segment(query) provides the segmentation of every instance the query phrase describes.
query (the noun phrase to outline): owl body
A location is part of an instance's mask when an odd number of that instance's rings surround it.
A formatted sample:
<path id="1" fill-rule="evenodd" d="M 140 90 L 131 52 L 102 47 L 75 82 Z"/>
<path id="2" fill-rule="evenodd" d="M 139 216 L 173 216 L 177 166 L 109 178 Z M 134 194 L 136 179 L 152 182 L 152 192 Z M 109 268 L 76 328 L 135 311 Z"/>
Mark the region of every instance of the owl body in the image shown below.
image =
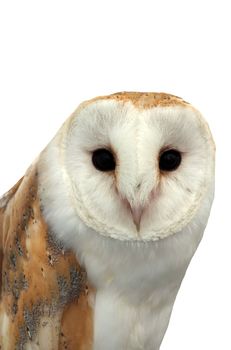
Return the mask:
<path id="1" fill-rule="evenodd" d="M 31 188 L 23 180 L 18 189 L 7 199 L 2 199 L 2 231 L 4 236 L 6 230 L 13 239 L 12 244 L 3 243 L 3 275 L 5 265 L 10 271 L 3 280 L 3 293 L 0 323 L 3 348 L 11 350 L 15 344 L 21 349 L 37 348 L 42 349 L 87 349 L 92 350 L 137 349 L 158 350 L 167 327 L 176 295 L 189 263 L 202 237 L 208 218 L 214 194 L 214 144 L 208 127 L 198 111 L 181 99 L 171 95 L 146 93 L 120 93 L 84 102 L 70 117 L 34 163 L 27 176 L 34 185 L 34 195 L 27 198 L 34 203 L 27 206 L 34 209 L 29 212 L 29 224 L 23 225 L 21 220 L 25 215 L 24 210 L 16 220 L 10 220 L 12 229 L 4 222 L 7 211 L 10 216 L 20 208 L 22 199 L 14 200 L 22 185 L 28 190 L 21 188 L 22 193 L 31 192 Z M 10 292 L 6 285 L 14 286 L 14 277 L 20 269 L 20 276 L 25 275 L 25 283 L 20 282 L 20 288 L 16 288 L 19 295 Z M 26 310 L 33 308 L 37 303 L 39 311 L 30 314 L 31 319 L 36 319 L 33 330 L 26 326 Z M 10 319 L 14 319 L 14 342 L 8 344 L 4 336 L 9 326 Z M 31 266 L 32 254 L 41 268 L 31 277 L 25 273 Z M 18 250 L 14 265 L 12 245 L 24 246 L 23 254 Z M 36 291 L 34 278 L 47 290 L 44 296 Z M 21 340 L 20 329 L 25 329 L 25 340 Z M 51 347 L 44 347 L 44 339 L 49 339 Z M 21 225 L 20 230 L 16 230 L 17 225 Z"/>

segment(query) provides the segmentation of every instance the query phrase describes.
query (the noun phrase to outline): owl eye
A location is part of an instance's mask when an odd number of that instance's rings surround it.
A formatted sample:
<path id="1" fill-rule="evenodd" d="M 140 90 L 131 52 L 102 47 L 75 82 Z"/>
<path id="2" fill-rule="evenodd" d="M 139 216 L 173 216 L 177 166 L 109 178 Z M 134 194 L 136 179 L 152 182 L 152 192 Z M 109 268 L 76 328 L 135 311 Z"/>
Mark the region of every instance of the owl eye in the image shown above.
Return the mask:
<path id="1" fill-rule="evenodd" d="M 159 162 L 159 166 L 160 170 L 167 171 L 172 171 L 178 168 L 181 162 L 181 153 L 178 151 L 174 149 L 170 149 L 166 151 L 165 151 L 160 155 Z"/>
<path id="2" fill-rule="evenodd" d="M 98 149 L 94 151 L 92 155 L 92 162 L 96 169 L 102 171 L 110 171 L 114 170 L 116 165 L 115 162 L 113 154 L 108 150 L 106 149 Z"/>

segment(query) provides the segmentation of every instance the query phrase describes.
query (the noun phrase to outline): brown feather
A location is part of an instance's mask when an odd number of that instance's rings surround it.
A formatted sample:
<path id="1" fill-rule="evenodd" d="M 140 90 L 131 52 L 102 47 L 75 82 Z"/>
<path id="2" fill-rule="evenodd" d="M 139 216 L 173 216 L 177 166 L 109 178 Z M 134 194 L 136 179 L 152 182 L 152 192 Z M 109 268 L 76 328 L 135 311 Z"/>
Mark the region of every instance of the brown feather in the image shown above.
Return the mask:
<path id="1" fill-rule="evenodd" d="M 100 100 L 114 100 L 119 101 L 124 103 L 131 102 L 136 108 L 141 109 L 146 109 L 156 107 L 180 106 L 190 106 L 190 104 L 179 97 L 174 95 L 165 93 L 149 92 L 120 92 L 109 95 L 103 96 L 99 96 L 90 100 L 81 103 L 80 108 L 81 109 L 94 102 Z"/>
<path id="2" fill-rule="evenodd" d="M 43 319 L 52 320 L 54 332 L 52 340 L 52 349 L 75 349 L 86 350 L 91 349 L 92 339 L 92 309 L 88 301 L 90 287 L 87 282 L 86 273 L 79 264 L 74 254 L 70 251 L 65 250 L 61 243 L 56 241 L 43 218 L 37 188 L 37 171 L 35 165 L 30 168 L 26 174 L 0 201 L 0 231 L 1 271 L 2 277 L 0 311 L 0 348 L 5 350 L 24 349 L 27 342 L 39 342 L 38 338 L 46 324 Z M 4 314 L 10 319 L 3 334 L 3 324 Z"/>

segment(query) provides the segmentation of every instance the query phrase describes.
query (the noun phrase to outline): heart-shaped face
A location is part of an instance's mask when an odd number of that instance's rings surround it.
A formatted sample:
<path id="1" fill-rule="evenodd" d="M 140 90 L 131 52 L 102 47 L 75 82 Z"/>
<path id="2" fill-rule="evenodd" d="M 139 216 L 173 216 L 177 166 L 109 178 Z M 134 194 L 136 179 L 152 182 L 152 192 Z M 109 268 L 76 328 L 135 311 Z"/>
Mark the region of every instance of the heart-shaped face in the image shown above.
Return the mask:
<path id="1" fill-rule="evenodd" d="M 102 235 L 122 240 L 133 240 L 146 241 L 155 240 L 166 237 L 179 231 L 191 221 L 196 215 L 200 215 L 200 205 L 213 181 L 214 175 L 214 144 L 208 126 L 198 111 L 179 98 L 164 94 L 121 93 L 105 97 L 98 98 L 83 104 L 71 116 L 55 139 L 58 144 L 58 157 L 62 168 L 65 190 L 71 198 L 71 203 L 76 213 L 84 223 Z"/>

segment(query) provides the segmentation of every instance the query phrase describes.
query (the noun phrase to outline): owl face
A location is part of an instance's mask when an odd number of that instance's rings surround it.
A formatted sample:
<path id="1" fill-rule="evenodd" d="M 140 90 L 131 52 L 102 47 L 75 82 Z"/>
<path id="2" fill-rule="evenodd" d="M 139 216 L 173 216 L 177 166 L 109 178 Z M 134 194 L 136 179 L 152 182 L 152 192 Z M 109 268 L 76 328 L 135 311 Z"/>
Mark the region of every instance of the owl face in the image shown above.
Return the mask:
<path id="1" fill-rule="evenodd" d="M 210 132 L 207 125 L 199 113 L 188 104 L 176 99 L 175 103 L 150 105 L 144 103 L 142 99 L 137 103 L 127 94 L 128 98 L 100 98 L 81 105 L 66 123 L 61 133 L 61 156 L 65 171 L 65 180 L 68 184 L 67 189 L 76 213 L 83 221 L 87 225 L 103 235 L 122 240 L 137 240 L 148 241 L 166 237 L 181 230 L 194 217 L 201 214 L 198 208 L 212 182 L 214 148 Z"/>

